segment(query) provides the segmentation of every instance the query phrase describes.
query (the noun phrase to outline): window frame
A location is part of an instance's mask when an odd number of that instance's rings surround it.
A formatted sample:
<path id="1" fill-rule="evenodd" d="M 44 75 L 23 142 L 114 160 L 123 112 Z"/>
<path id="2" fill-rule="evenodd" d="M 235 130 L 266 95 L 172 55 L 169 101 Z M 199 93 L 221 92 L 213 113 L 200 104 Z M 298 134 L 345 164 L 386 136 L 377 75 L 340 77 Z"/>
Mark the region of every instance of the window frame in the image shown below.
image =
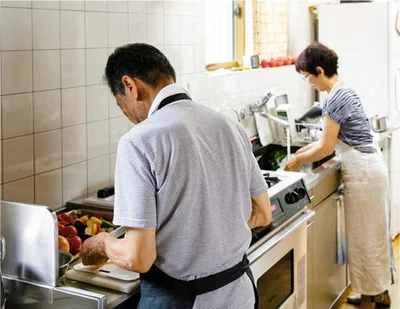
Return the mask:
<path id="1" fill-rule="evenodd" d="M 234 29 L 233 37 L 233 42 L 234 59 L 231 61 L 218 63 L 206 64 L 206 71 L 213 71 L 222 68 L 226 69 L 230 69 L 233 67 L 238 67 L 242 66 L 243 62 L 243 57 L 245 53 L 245 0 L 234 0 L 233 3 L 233 12 L 232 10 L 233 18 L 233 31 Z"/>

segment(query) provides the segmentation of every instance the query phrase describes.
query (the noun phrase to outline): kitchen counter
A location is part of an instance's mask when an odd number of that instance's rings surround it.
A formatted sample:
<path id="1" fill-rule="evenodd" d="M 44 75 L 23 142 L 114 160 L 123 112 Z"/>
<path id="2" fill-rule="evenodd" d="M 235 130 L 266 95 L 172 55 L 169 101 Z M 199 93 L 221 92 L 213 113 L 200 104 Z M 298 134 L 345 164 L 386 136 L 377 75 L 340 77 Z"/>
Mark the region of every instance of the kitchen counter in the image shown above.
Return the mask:
<path id="1" fill-rule="evenodd" d="M 306 176 L 303 179 L 308 190 L 310 190 L 337 171 L 341 169 L 341 164 L 340 157 L 336 156 L 319 166 L 313 170 L 308 172 L 306 172 Z"/>

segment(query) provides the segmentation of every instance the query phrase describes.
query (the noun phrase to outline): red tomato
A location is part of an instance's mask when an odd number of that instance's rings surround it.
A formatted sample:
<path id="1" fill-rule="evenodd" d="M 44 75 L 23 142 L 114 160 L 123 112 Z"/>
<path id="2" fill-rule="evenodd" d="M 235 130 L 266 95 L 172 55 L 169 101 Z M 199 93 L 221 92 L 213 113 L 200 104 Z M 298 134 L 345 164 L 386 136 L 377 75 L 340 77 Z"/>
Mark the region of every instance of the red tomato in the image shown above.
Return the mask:
<path id="1" fill-rule="evenodd" d="M 264 68 L 271 66 L 269 65 L 269 61 L 265 59 L 264 58 L 261 62 L 261 67 Z"/>
<path id="2" fill-rule="evenodd" d="M 283 66 L 284 64 L 284 58 L 282 57 L 278 57 L 277 60 L 277 66 Z"/>
<path id="3" fill-rule="evenodd" d="M 292 60 L 291 56 L 288 56 L 284 58 L 284 65 L 288 65 L 292 64 Z"/>

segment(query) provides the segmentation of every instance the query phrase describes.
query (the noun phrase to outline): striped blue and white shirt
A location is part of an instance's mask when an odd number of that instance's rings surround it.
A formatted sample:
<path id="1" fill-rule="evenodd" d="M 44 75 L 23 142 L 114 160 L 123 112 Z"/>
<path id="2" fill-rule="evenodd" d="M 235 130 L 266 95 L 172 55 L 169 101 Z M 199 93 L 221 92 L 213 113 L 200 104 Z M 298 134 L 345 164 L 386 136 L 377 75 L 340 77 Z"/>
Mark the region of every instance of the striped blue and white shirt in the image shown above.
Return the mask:
<path id="1" fill-rule="evenodd" d="M 369 121 L 366 115 L 360 99 L 356 92 L 350 88 L 343 88 L 333 91 L 331 94 L 325 101 L 323 107 L 322 115 L 327 116 L 340 125 L 340 129 L 338 139 L 350 146 L 354 146 L 366 144 L 371 144 L 373 140 L 373 137 L 370 131 L 370 126 Z M 372 147 L 360 147 L 356 150 L 366 153 L 371 153 L 376 150 Z"/>

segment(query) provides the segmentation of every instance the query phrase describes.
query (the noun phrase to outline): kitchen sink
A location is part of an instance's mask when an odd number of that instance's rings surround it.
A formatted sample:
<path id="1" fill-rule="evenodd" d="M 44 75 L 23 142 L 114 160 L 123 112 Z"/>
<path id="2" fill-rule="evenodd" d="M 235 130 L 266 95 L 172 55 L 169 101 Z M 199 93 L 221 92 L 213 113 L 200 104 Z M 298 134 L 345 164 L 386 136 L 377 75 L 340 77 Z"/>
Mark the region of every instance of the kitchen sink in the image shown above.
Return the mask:
<path id="1" fill-rule="evenodd" d="M 260 168 L 264 170 L 275 170 L 279 169 L 279 165 L 281 161 L 285 159 L 287 155 L 287 148 L 288 147 L 276 144 L 271 144 L 264 146 L 259 145 L 255 144 L 253 147 L 253 153 L 257 159 Z M 335 152 L 330 155 L 318 161 L 307 164 L 306 169 L 308 170 L 312 170 L 316 168 L 335 156 Z M 291 149 L 291 153 L 293 154 L 302 147 L 292 146 Z"/>

